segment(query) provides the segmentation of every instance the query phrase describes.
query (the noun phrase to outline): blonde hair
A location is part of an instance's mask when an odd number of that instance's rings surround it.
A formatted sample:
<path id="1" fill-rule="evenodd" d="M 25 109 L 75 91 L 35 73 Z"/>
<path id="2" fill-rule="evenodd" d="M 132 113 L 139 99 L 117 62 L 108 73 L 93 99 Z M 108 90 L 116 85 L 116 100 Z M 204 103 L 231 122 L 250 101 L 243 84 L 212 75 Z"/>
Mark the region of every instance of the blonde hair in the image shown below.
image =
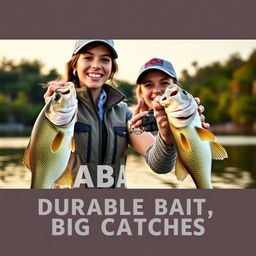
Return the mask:
<path id="1" fill-rule="evenodd" d="M 78 88 L 79 86 L 79 78 L 76 73 L 76 75 L 74 75 L 74 69 L 81 54 L 86 50 L 94 48 L 100 45 L 100 43 L 93 43 L 88 46 L 84 47 L 80 52 L 72 56 L 72 57 L 66 64 L 66 70 L 64 78 L 65 81 L 71 81 L 75 83 Z M 112 63 L 111 73 L 109 79 L 111 83 L 111 85 L 115 86 L 116 85 L 115 76 L 118 70 L 118 66 L 115 58 L 111 57 Z"/>

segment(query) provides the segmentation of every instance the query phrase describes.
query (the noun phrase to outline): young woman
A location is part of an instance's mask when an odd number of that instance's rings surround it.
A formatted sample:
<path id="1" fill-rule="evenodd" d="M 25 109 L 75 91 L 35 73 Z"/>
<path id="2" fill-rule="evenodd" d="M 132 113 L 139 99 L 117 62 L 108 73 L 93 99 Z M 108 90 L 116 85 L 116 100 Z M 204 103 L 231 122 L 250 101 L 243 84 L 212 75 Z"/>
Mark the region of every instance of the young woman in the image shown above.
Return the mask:
<path id="1" fill-rule="evenodd" d="M 108 187 L 125 187 L 124 183 L 120 184 L 120 176 L 124 168 L 128 144 L 136 151 L 144 156 L 148 164 L 155 172 L 164 173 L 171 171 L 174 165 L 176 157 L 176 151 L 170 138 L 170 131 L 162 117 L 163 113 L 161 106 L 157 102 L 152 106 L 154 110 L 159 130 L 159 134 L 156 138 L 150 133 L 145 132 L 139 135 L 127 132 L 127 124 L 133 115 L 126 105 L 123 101 L 124 97 L 121 93 L 105 82 L 109 81 L 112 82 L 117 71 L 117 66 L 116 62 L 117 54 L 112 40 L 95 40 L 77 40 L 71 60 L 67 64 L 66 81 L 71 81 L 77 86 L 78 110 L 77 121 L 75 127 L 75 138 L 76 150 L 71 155 L 69 162 L 69 168 L 72 172 L 73 181 L 76 183 L 78 175 L 81 179 L 81 170 L 87 170 L 83 173 L 86 177 L 88 181 L 89 177 L 92 182 L 85 182 L 81 183 L 80 187 L 92 187 L 96 188 L 103 187 L 101 182 L 99 182 L 99 167 L 104 166 L 113 171 L 112 176 L 114 182 Z M 48 89 L 44 96 L 46 102 L 56 89 L 64 85 L 66 82 L 50 82 Z M 139 105 L 134 114 L 137 115 L 141 107 Z"/>
<path id="2" fill-rule="evenodd" d="M 168 124 L 167 117 L 164 111 L 164 108 L 157 103 L 159 98 L 165 91 L 168 86 L 174 83 L 177 83 L 177 76 L 173 66 L 169 61 L 162 59 L 158 58 L 154 58 L 147 61 L 141 68 L 137 80 L 137 84 L 136 95 L 138 100 L 138 104 L 134 113 L 134 115 L 130 122 L 131 130 L 142 130 L 142 116 L 148 116 L 148 111 L 156 108 L 158 110 L 155 114 L 156 119 L 160 125 L 160 130 L 164 129 L 164 126 L 168 131 Z M 205 123 L 205 118 L 203 114 L 204 108 L 202 105 L 199 105 L 198 111 L 199 111 L 203 127 L 207 129 L 211 126 L 207 123 Z M 200 104 L 200 98 L 195 98 L 198 104 Z"/>

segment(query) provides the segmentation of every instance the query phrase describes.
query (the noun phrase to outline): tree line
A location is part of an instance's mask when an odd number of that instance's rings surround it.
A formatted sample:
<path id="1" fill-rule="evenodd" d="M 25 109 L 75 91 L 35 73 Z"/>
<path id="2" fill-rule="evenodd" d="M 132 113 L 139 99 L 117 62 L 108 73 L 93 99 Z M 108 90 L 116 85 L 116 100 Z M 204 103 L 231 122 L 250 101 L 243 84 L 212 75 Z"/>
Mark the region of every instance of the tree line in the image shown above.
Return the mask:
<path id="1" fill-rule="evenodd" d="M 205 114 L 208 122 L 213 124 L 218 123 L 234 122 L 240 124 L 252 124 L 256 122 L 256 51 L 255 49 L 245 61 L 238 53 L 232 54 L 225 62 L 215 62 L 201 67 L 195 60 L 192 64 L 194 68 L 194 73 L 192 76 L 187 70 L 183 70 L 179 81 L 180 85 L 193 95 L 199 97 L 206 109 Z M 51 69 L 44 75 L 42 71 L 44 64 L 38 60 L 28 60 L 24 59 L 17 63 L 3 57 L 0 61 L 0 123 L 14 122 L 21 123 L 25 125 L 32 125 L 44 104 L 43 95 L 46 89 L 42 87 L 42 84 L 58 79 L 60 76 L 56 69 Z M 125 81 L 117 81 L 117 88 L 126 95 L 126 101 L 128 105 L 132 105 L 136 104 L 136 100 L 135 93 L 136 85 Z"/>
<path id="2" fill-rule="evenodd" d="M 200 68 L 196 61 L 192 63 L 195 70 L 195 75 L 190 75 L 187 70 L 183 70 L 180 81 L 183 87 L 191 93 L 191 94 L 200 98 L 202 103 L 206 109 L 205 113 L 207 120 L 211 123 L 218 123 L 233 122 L 239 124 L 252 124 L 256 122 L 256 49 L 250 55 L 247 60 L 243 60 L 238 53 L 233 54 L 224 62 L 215 62 Z"/>

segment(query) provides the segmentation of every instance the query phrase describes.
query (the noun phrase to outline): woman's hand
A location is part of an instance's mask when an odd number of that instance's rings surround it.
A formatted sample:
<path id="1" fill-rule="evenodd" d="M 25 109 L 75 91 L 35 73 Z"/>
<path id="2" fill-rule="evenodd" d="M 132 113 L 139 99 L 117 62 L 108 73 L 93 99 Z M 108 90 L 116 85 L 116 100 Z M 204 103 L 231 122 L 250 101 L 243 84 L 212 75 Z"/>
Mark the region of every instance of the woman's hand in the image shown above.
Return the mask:
<path id="1" fill-rule="evenodd" d="M 200 99 L 197 97 L 194 98 L 198 105 L 198 110 L 202 124 L 203 128 L 208 129 L 209 129 L 210 125 L 210 124 L 205 122 L 205 117 L 202 113 L 204 112 L 204 107 L 203 105 L 199 105 L 200 103 Z"/>
<path id="2" fill-rule="evenodd" d="M 159 101 L 160 96 L 154 100 L 153 104 L 154 116 L 156 120 L 159 131 L 161 137 L 167 145 L 168 144 L 173 145 L 173 143 L 171 137 L 171 133 L 169 125 L 167 116 L 165 112 L 164 107 L 160 105 L 158 101 Z M 133 113 L 133 115 L 130 121 L 130 128 L 133 133 L 135 133 L 139 134 L 143 132 L 142 119 L 143 116 L 149 116 L 148 112 L 146 111 L 140 112 L 144 104 L 144 100 L 142 98 L 140 99 L 139 99 L 138 103 Z"/>
<path id="3" fill-rule="evenodd" d="M 171 132 L 169 124 L 167 115 L 164 108 L 159 102 L 161 96 L 158 96 L 154 99 L 153 104 L 154 116 L 156 120 L 160 135 L 162 139 L 166 144 L 173 145 L 173 142 L 171 138 Z"/>
<path id="4" fill-rule="evenodd" d="M 64 86 L 67 83 L 63 82 L 60 82 L 52 81 L 47 84 L 49 85 L 47 90 L 43 97 L 44 97 L 45 102 L 46 104 L 51 97 L 56 89 L 57 89 Z"/>
<path id="5" fill-rule="evenodd" d="M 166 144 L 171 144 L 172 146 L 173 142 L 171 138 L 171 131 L 169 125 L 168 118 L 166 114 L 163 106 L 159 104 L 159 102 L 160 96 L 158 96 L 154 99 L 153 104 L 154 116 L 157 122 L 157 124 L 161 138 L 163 139 Z M 142 119 L 143 116 L 149 116 L 147 111 L 140 112 L 144 104 L 144 100 L 140 99 L 133 113 L 132 119 L 130 121 L 130 127 L 132 132 L 135 133 L 139 134 L 143 132 Z M 195 98 L 196 101 L 198 105 L 198 110 L 202 124 L 203 128 L 208 129 L 209 129 L 210 125 L 210 124 L 205 122 L 205 117 L 202 113 L 204 112 L 204 107 L 198 104 L 200 104 L 200 100 L 199 98 Z"/>
<path id="6" fill-rule="evenodd" d="M 141 112 L 142 108 L 144 104 L 144 100 L 141 98 L 140 98 L 137 105 L 136 106 L 131 119 L 130 122 L 130 128 L 132 132 L 137 133 L 135 132 L 139 133 L 143 132 L 142 119 L 143 116 L 149 116 L 148 112 L 146 111 Z"/>

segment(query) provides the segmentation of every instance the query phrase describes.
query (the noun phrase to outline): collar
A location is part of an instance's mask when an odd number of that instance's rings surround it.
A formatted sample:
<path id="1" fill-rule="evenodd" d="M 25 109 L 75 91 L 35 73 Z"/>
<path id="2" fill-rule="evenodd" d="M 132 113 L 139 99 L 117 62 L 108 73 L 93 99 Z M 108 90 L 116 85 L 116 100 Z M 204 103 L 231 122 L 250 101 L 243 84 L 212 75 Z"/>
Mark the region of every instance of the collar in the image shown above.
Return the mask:
<path id="1" fill-rule="evenodd" d="M 123 94 L 116 89 L 109 85 L 105 84 L 104 84 L 102 88 L 106 92 L 107 98 L 105 105 L 106 109 L 107 108 L 111 107 L 117 104 L 125 98 L 124 94 Z M 77 88 L 76 90 L 77 94 L 77 98 L 81 101 L 88 107 L 95 107 L 95 105 L 93 101 L 91 92 L 90 88 L 86 87 L 82 87 L 84 88 Z"/>

